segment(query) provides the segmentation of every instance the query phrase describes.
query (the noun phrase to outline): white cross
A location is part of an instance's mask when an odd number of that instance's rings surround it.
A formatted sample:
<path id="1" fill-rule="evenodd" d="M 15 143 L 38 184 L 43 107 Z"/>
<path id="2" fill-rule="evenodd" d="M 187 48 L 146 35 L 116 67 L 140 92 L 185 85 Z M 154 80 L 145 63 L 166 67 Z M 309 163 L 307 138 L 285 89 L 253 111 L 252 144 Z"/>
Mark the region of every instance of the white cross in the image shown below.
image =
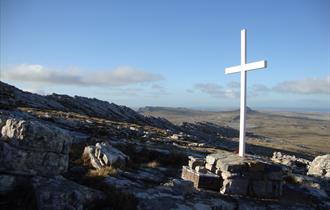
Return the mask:
<path id="1" fill-rule="evenodd" d="M 240 72 L 241 74 L 241 83 L 240 104 L 240 125 L 239 146 L 239 156 L 243 157 L 245 154 L 245 139 L 246 117 L 246 91 L 247 71 L 252 70 L 264 68 L 268 67 L 267 66 L 267 61 L 265 60 L 260 61 L 251 63 L 246 63 L 246 30 L 244 29 L 242 30 L 241 31 L 241 65 L 227 68 L 225 68 L 225 74 L 235 73 Z"/>

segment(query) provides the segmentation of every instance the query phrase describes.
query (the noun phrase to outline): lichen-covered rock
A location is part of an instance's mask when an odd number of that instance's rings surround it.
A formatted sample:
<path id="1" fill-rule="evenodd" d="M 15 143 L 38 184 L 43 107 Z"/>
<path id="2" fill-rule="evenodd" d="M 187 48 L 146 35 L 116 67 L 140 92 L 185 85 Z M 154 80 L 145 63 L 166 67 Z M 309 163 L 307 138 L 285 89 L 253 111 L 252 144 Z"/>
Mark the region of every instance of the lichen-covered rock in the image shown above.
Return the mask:
<path id="1" fill-rule="evenodd" d="M 323 177 L 330 178 L 330 154 L 326 154 L 328 155 L 318 156 L 311 162 L 308 172 L 308 175 L 311 175 Z"/>
<path id="2" fill-rule="evenodd" d="M 2 141 L 0 141 L 0 171 L 12 174 L 31 175 L 41 175 L 50 176 L 60 174 L 66 172 L 68 167 L 68 154 L 63 154 L 59 153 L 38 151 L 23 149 L 18 148 Z"/>
<path id="3" fill-rule="evenodd" d="M 274 152 L 272 157 L 271 160 L 276 163 L 279 163 L 288 167 L 292 172 L 302 174 L 306 174 L 307 171 L 310 163 L 311 162 L 307 160 L 302 158 L 298 158 L 292 155 L 289 155 L 283 154 L 280 152 Z"/>
<path id="4" fill-rule="evenodd" d="M 71 138 L 68 132 L 55 126 L 48 124 L 44 124 L 40 121 L 32 120 L 23 120 L 14 118 L 10 118 L 2 128 L 2 139 L 0 142 L 0 171 L 3 171 L 7 173 L 29 175 L 41 175 L 50 176 L 59 174 L 67 171 L 68 165 L 68 154 L 71 143 Z"/>
<path id="5" fill-rule="evenodd" d="M 95 190 L 78 184 L 74 182 L 68 180 L 60 176 L 58 176 L 53 178 L 35 177 L 32 180 L 32 184 L 35 192 L 38 208 L 38 209 L 49 210 L 75 209 L 79 210 L 86 209 L 90 209 L 94 208 L 106 199 L 105 194 L 100 191 Z"/>
<path id="6" fill-rule="evenodd" d="M 181 193 L 185 195 L 186 194 L 190 194 L 194 192 L 195 191 L 194 187 L 194 183 L 190 181 L 178 179 L 174 179 L 164 184 L 164 186 L 171 187 L 172 187 L 176 190 L 180 191 Z"/>
<path id="7" fill-rule="evenodd" d="M 120 168 L 125 167 L 126 163 L 129 161 L 129 157 L 119 150 L 109 144 L 105 142 L 101 142 L 103 143 L 98 143 L 94 146 L 89 146 L 85 147 L 83 155 L 84 159 L 89 159 L 91 164 L 94 168 L 99 169 L 104 168 L 110 166 L 118 167 Z"/>
<path id="8" fill-rule="evenodd" d="M 34 120 L 30 120 L 28 121 L 19 119 L 11 118 L 12 119 L 7 119 L 6 124 L 2 128 L 1 132 L 4 139 L 7 139 L 10 144 L 23 149 L 32 149 L 38 151 L 46 151 L 58 153 L 67 154 L 69 150 L 72 139 L 67 131 L 64 130 L 57 127 Z"/>

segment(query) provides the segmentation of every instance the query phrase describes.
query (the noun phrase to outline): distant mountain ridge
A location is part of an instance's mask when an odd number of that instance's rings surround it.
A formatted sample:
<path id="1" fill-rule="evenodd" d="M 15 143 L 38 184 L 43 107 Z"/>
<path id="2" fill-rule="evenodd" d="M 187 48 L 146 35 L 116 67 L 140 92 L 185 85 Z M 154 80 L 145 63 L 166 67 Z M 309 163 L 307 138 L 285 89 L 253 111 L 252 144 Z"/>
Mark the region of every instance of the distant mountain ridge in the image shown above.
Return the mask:
<path id="1" fill-rule="evenodd" d="M 140 113 L 157 112 L 169 112 L 177 114 L 190 114 L 204 112 L 226 112 L 237 112 L 238 114 L 240 113 L 240 109 L 231 110 L 227 111 L 210 111 L 194 109 L 182 107 L 170 107 L 152 106 L 146 106 L 138 109 L 139 114 Z M 246 108 L 246 112 L 249 114 L 256 113 L 258 112 L 247 106 Z"/>
<path id="2" fill-rule="evenodd" d="M 148 116 L 144 116 L 133 110 L 128 107 L 115 104 L 93 98 L 77 96 L 72 97 L 67 95 L 54 94 L 45 96 L 23 91 L 15 87 L 0 81 L 0 108 L 5 109 L 13 109 L 19 107 L 28 107 L 42 109 L 56 110 L 60 111 L 73 112 L 90 116 L 99 117 L 107 119 L 132 123 L 143 125 L 149 125 L 161 128 L 172 129 L 178 129 L 175 125 L 163 118 Z"/>

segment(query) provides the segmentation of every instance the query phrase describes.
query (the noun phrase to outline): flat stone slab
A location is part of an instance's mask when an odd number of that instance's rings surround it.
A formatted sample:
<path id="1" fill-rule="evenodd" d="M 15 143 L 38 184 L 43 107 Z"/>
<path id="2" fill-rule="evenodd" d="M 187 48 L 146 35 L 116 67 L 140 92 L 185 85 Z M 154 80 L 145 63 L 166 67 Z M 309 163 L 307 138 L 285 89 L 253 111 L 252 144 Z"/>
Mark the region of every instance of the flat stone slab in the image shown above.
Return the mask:
<path id="1" fill-rule="evenodd" d="M 191 181 L 194 183 L 194 187 L 196 188 L 200 188 L 210 190 L 219 191 L 221 186 L 222 181 L 220 177 L 220 176 L 217 175 L 210 172 L 204 173 L 199 173 L 192 169 L 187 166 L 183 166 L 182 171 L 182 179 Z"/>

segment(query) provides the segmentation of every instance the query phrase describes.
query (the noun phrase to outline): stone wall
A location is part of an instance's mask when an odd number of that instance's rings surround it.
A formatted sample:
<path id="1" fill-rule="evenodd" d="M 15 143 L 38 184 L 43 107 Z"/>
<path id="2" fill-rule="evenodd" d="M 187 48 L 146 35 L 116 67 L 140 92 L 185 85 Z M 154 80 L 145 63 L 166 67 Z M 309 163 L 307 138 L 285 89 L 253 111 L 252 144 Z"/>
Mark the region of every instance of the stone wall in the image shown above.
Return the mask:
<path id="1" fill-rule="evenodd" d="M 279 198 L 282 194 L 283 176 L 282 167 L 267 161 L 257 156 L 246 155 L 244 158 L 240 157 L 236 154 L 229 152 L 224 151 L 208 155 L 205 160 L 192 157 L 190 157 L 189 164 L 188 166 L 183 166 L 182 174 L 182 178 L 194 182 L 194 186 L 197 188 L 201 188 L 211 190 L 216 190 L 223 194 L 231 194 L 265 198 Z"/>

